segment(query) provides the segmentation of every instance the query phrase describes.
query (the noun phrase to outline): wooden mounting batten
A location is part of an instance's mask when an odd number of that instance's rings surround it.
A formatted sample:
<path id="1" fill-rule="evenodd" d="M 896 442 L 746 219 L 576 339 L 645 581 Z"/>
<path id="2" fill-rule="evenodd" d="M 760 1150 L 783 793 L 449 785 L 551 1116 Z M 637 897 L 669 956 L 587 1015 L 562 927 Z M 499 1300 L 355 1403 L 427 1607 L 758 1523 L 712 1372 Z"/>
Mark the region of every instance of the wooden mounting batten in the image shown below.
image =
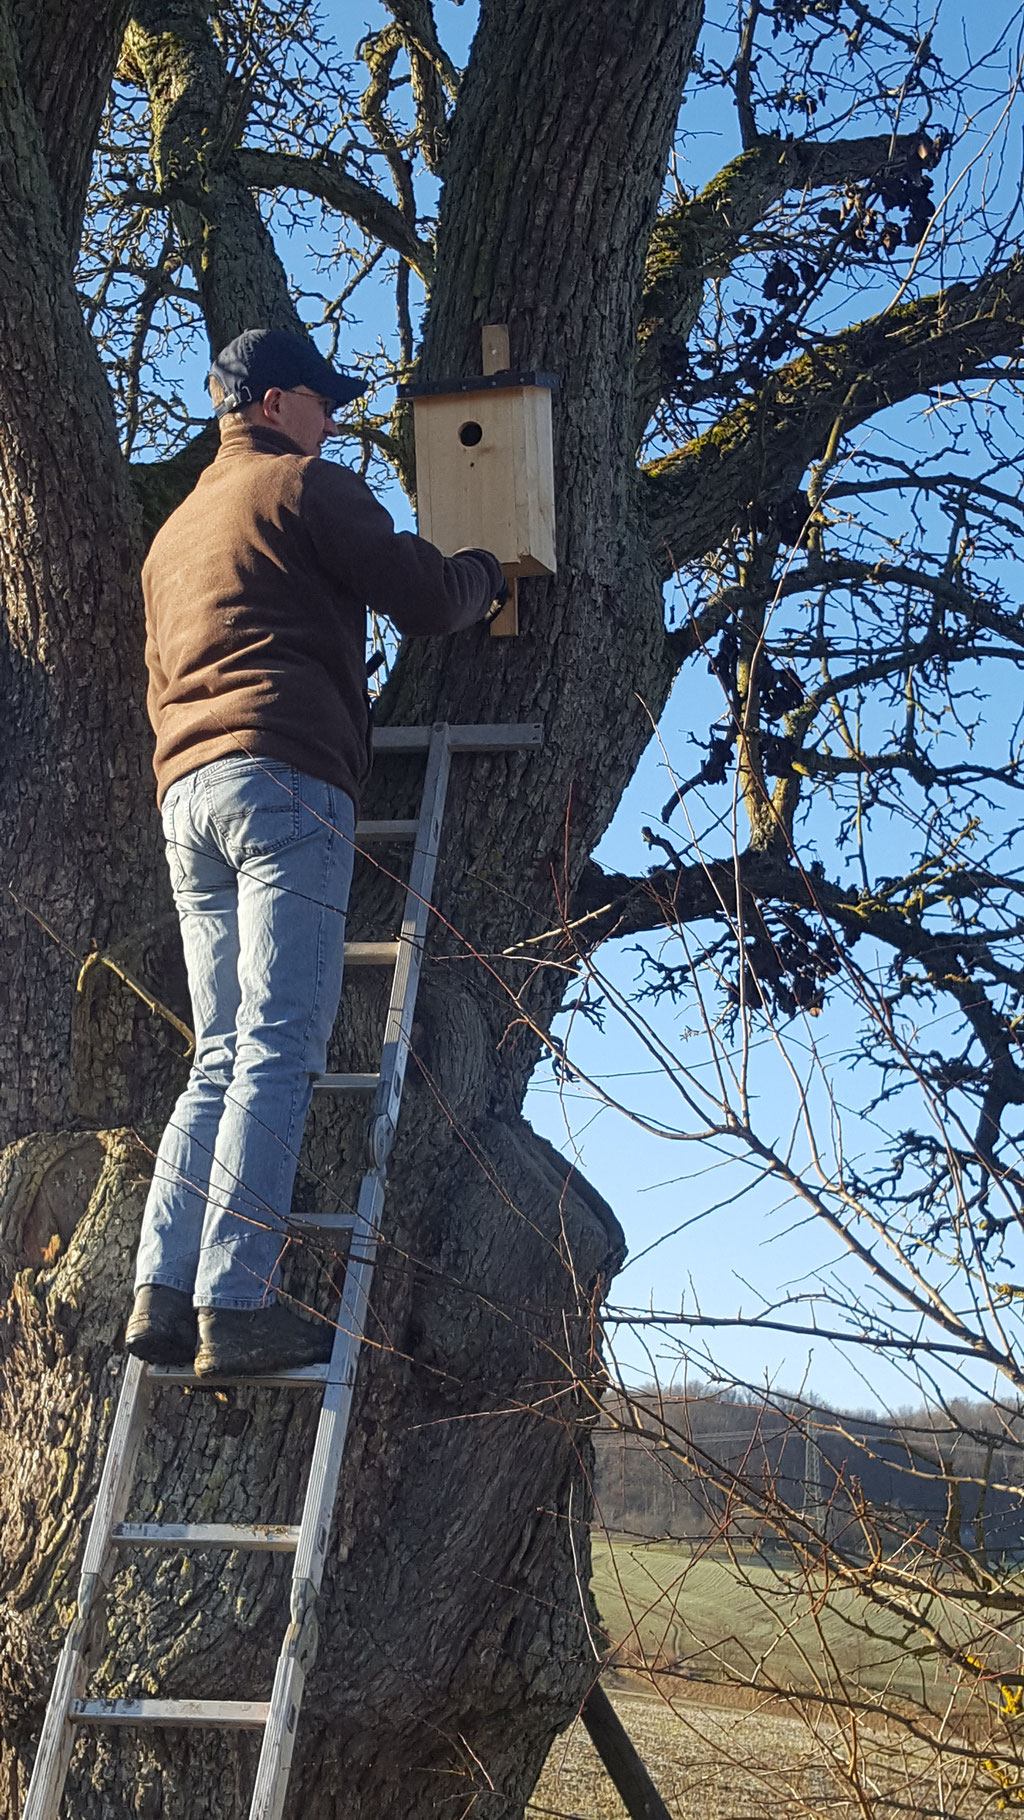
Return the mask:
<path id="1" fill-rule="evenodd" d="M 508 324 L 492 324 L 483 326 L 481 335 L 482 343 L 482 370 L 485 377 L 510 368 L 510 340 Z M 508 599 L 490 624 L 491 637 L 517 636 L 519 629 L 518 604 L 518 575 L 509 565 L 503 565 L 508 587 Z"/>

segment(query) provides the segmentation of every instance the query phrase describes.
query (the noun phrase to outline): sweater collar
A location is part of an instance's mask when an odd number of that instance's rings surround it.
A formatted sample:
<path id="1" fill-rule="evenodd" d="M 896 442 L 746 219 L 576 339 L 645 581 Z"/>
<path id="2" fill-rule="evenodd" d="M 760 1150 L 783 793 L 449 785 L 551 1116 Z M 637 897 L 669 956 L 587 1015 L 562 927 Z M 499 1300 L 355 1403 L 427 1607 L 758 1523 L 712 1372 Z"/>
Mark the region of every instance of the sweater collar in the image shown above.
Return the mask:
<path id="1" fill-rule="evenodd" d="M 293 440 L 282 433 L 263 426 L 254 426 L 238 418 L 222 428 L 220 445 L 216 459 L 240 453 L 256 452 L 261 453 L 302 455 L 303 451 Z"/>

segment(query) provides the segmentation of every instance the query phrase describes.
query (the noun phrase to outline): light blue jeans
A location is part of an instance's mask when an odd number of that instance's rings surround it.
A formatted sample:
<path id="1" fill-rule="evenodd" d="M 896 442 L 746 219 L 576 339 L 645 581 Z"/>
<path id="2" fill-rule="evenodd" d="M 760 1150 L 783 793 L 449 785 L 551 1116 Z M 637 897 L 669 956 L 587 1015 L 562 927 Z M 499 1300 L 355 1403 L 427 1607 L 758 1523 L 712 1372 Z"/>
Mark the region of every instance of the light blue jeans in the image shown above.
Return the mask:
<path id="1" fill-rule="evenodd" d="M 172 886 L 180 923 L 193 1010 L 196 1052 L 188 1082 L 161 1140 L 143 1220 L 135 1285 L 160 1284 L 193 1294 L 196 1307 L 253 1309 L 274 1299 L 299 1151 L 314 1076 L 323 1071 L 341 989 L 345 919 L 353 862 L 354 807 L 347 794 L 284 763 L 239 755 L 212 762 L 176 781 L 165 794 L 162 812 Z"/>

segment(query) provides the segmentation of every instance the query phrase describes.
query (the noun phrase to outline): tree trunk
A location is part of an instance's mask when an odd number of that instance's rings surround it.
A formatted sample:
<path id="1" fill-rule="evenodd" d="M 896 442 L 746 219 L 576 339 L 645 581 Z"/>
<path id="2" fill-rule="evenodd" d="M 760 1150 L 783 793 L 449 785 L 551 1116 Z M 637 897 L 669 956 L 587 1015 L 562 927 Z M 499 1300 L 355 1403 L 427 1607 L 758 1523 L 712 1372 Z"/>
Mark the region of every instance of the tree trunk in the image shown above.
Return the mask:
<path id="1" fill-rule="evenodd" d="M 594 1297 L 621 1257 L 621 1235 L 599 1198 L 569 1181 L 564 1163 L 522 1127 L 483 1118 L 472 1126 L 473 1153 L 455 1138 L 439 1158 L 423 1089 L 413 1089 L 375 1305 L 320 1612 L 320 1653 L 308 1691 L 289 1813 L 298 1817 L 458 1814 L 474 1792 L 480 1813 L 509 1820 L 521 1810 L 555 1732 L 570 1719 L 585 1688 L 595 1622 L 586 1588 L 588 1431 L 597 1410 L 588 1342 Z M 119 1347 L 147 1161 L 130 1134 L 83 1135 L 74 1172 L 62 1144 L 33 1138 L 7 1152 L 2 1209 L 8 1245 L 27 1224 L 37 1249 L 48 1244 L 47 1171 L 63 1169 L 59 1201 L 92 1196 L 58 1264 L 16 1277 L 6 1327 L 8 1362 L 1 1455 L 6 1583 L 2 1641 L 5 1754 L 0 1790 L 23 1789 L 48 1675 L 73 1596 L 75 1568 L 122 1361 Z M 131 1558 L 117 1578 L 110 1608 L 110 1651 L 94 1686 L 108 1696 L 257 1697 L 268 1687 L 286 1613 L 287 1563 L 273 1557 L 191 1557 Z M 294 1521 L 312 1436 L 310 1411 L 286 1392 L 167 1393 L 158 1398 L 129 1515 L 165 1521 Z M 87 1739 L 71 1775 L 75 1820 L 185 1812 L 184 1789 L 190 1817 L 244 1814 L 252 1743 L 206 1737 L 137 1739 Z M 0 1811 L 13 1820 L 19 1808 L 10 1795 Z"/>
<path id="2" fill-rule="evenodd" d="M 93 1056 L 85 1026 L 72 1030 L 79 962 L 94 945 L 104 950 L 152 924 L 165 904 L 151 794 L 148 734 L 142 712 L 138 510 L 118 448 L 106 381 L 85 328 L 71 273 L 72 258 L 61 220 L 61 197 L 48 172 L 40 124 L 20 71 L 17 45 L 5 10 L 0 8 L 0 165 L 5 172 L 6 204 L 0 224 L 0 413 L 0 534 L 5 556 L 0 582 L 0 697 L 4 704 L 0 838 L 5 914 L 0 966 L 0 1141 L 37 1129 L 54 1129 L 91 1114 L 99 1077 L 124 1119 L 167 1086 L 158 1061 L 163 1038 L 131 1048 L 138 1025 L 135 1006 L 122 1001 L 107 1036 L 107 1055 Z M 69 1057 L 74 1046 L 85 1107 L 79 1105 Z M 96 72 L 81 65 L 83 87 L 96 86 Z"/>
<path id="3" fill-rule="evenodd" d="M 519 640 L 465 634 L 456 664 L 444 642 L 407 641 L 382 710 L 391 722 L 541 720 L 546 742 L 539 752 L 455 759 L 433 934 L 386 1214 L 386 1228 L 288 1810 L 304 1820 L 418 1820 L 473 1811 L 475 1820 L 517 1820 L 556 1731 L 579 1709 L 601 1647 L 589 1594 L 590 1439 L 600 1372 L 592 1347 L 594 1303 L 622 1257 L 622 1236 L 606 1204 L 523 1122 L 518 1108 L 566 974 L 494 957 L 552 924 L 644 748 L 669 686 L 659 582 L 636 499 L 632 368 L 644 256 L 701 8 L 694 0 L 598 0 L 583 33 L 559 0 L 508 7 L 486 0 L 446 162 L 437 283 L 425 329 L 423 378 L 477 372 L 481 323 L 509 321 L 514 365 L 554 368 L 560 575 L 524 586 Z M 125 1126 L 166 1092 L 155 1045 L 177 1040 L 153 1019 L 116 1029 L 124 989 L 112 978 L 87 1046 L 91 1098 L 79 1114 L 62 1060 L 74 964 L 34 924 L 26 924 L 18 1013 L 35 1061 L 12 1114 L 31 1135 L 4 1155 L 0 1231 L 13 1286 L 7 1314 L 2 1533 L 5 1559 L 2 1820 L 15 1819 L 56 1648 L 70 1610 L 82 1533 L 110 1415 L 148 1154 L 126 1129 L 54 1138 L 75 1117 Z M 37 636 L 22 664 L 21 893 L 79 952 L 122 935 L 160 997 L 180 1007 L 180 988 L 165 972 L 149 780 L 144 776 L 131 507 L 99 407 L 70 491 L 90 586 L 53 590 L 48 668 Z M 110 1604 L 110 1647 L 94 1685 L 103 1694 L 264 1696 L 286 1616 L 286 1568 L 277 1557 L 208 1558 L 127 1559 Z M 131 1515 L 169 1521 L 293 1521 L 312 1434 L 309 1410 L 278 1393 L 166 1394 L 158 1402 Z M 252 1739 L 123 1735 L 85 1740 L 71 1772 L 75 1820 L 126 1814 L 231 1820 L 247 1811 Z M 320 1108 L 312 1121 L 298 1202 L 348 1199 L 362 1144 L 356 1117 Z M 358 978 L 347 989 L 335 1050 L 347 1069 L 376 1063 L 383 986 Z M 352 937 L 391 927 L 397 894 L 385 874 L 368 869 L 353 898 Z M 376 773 L 367 812 L 401 814 L 418 789 L 419 767 L 390 759 Z M 297 1283 L 327 1306 L 338 1260 L 306 1245 L 293 1260 Z M 39 583 L 65 572 L 50 544 L 37 555 Z M 38 455 L 34 499 L 55 469 Z M 91 718 L 75 723 L 84 678 Z M 100 785 L 111 751 L 121 775 Z M 25 494 L 10 481 L 5 510 Z"/>
<path id="4" fill-rule="evenodd" d="M 242 183 L 234 156 L 224 151 L 225 139 L 230 146 L 232 113 L 238 108 L 237 85 L 230 84 L 211 27 L 208 7 L 193 0 L 136 0 L 125 49 L 150 95 L 153 167 L 161 187 L 179 189 L 203 204 L 180 201 L 173 207 L 174 222 L 200 294 L 212 352 L 217 352 L 246 327 L 259 325 L 297 333 L 303 331 L 281 265 L 252 193 Z"/>

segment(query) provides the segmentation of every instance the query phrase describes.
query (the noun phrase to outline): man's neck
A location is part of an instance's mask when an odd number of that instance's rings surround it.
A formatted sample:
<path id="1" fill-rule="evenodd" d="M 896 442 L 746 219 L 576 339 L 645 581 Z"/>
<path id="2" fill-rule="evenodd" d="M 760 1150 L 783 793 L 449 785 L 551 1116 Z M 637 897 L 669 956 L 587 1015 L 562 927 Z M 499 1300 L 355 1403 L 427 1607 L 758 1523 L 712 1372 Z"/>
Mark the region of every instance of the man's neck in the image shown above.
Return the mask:
<path id="1" fill-rule="evenodd" d="M 246 448 L 256 449 L 262 452 L 304 454 L 303 449 L 285 434 L 266 425 L 251 423 L 238 416 L 221 421 L 221 453 L 227 453 Z"/>

